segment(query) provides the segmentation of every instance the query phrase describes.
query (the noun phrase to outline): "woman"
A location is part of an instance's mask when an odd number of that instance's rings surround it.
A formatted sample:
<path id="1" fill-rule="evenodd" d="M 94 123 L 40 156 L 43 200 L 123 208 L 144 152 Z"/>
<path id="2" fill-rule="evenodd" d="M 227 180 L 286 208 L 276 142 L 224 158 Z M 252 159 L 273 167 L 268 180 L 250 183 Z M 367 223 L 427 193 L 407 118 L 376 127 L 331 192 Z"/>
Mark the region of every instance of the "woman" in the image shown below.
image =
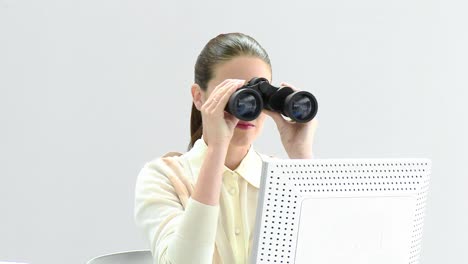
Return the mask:
<path id="1" fill-rule="evenodd" d="M 252 144 L 261 132 L 267 115 L 273 118 L 278 128 L 283 146 L 290 158 L 305 159 L 312 158 L 312 144 L 317 123 L 315 119 L 305 124 L 290 122 L 277 113 L 264 110 L 257 119 L 248 122 L 240 121 L 232 115 L 224 111 L 230 95 L 253 77 L 263 77 L 272 82 L 272 72 L 270 60 L 265 50 L 252 37 L 239 33 L 219 34 L 208 42 L 199 55 L 195 67 L 195 82 L 191 88 L 193 100 L 191 122 L 191 141 L 189 145 L 189 151 L 183 154 L 171 152 L 146 164 L 139 174 L 136 185 L 135 208 L 135 222 L 148 238 L 155 263 L 165 264 L 220 263 L 247 263 L 251 250 L 262 161 L 261 155 L 253 149 Z M 281 85 L 292 86 L 283 82 Z"/>

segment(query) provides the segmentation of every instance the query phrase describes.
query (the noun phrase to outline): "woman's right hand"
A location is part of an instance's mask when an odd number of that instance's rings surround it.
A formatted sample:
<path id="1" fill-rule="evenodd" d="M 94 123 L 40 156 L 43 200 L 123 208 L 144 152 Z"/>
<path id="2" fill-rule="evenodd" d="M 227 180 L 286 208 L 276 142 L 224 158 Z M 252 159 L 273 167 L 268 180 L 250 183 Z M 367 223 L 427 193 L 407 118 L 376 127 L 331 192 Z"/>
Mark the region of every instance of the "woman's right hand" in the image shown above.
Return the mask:
<path id="1" fill-rule="evenodd" d="M 223 147 L 227 149 L 234 132 L 234 130 L 239 120 L 234 116 L 226 112 L 225 113 L 225 108 L 231 95 L 239 88 L 245 84 L 245 80 L 231 79 L 227 79 L 215 87 L 201 108 L 202 121 L 203 125 L 203 137 L 206 143 L 210 147 Z"/>

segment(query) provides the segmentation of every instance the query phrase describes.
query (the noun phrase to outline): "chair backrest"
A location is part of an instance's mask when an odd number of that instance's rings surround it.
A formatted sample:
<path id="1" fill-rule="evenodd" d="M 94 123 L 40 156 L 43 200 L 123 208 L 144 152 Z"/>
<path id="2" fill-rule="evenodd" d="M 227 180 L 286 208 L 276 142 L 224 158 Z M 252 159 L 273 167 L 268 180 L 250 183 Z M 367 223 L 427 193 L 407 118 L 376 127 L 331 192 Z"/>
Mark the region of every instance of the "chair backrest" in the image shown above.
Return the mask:
<path id="1" fill-rule="evenodd" d="M 87 264 L 152 264 L 152 256 L 151 251 L 147 250 L 136 250 L 138 251 L 133 251 L 114 253 L 96 257 L 88 261 Z"/>

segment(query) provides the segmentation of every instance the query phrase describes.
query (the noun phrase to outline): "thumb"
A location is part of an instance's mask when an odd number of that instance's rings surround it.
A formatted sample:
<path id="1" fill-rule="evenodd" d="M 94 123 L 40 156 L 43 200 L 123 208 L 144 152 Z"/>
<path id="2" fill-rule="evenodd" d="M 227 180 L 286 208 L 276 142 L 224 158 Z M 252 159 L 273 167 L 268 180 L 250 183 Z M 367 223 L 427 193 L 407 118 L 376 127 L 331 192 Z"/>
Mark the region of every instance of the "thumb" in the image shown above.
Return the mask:
<path id="1" fill-rule="evenodd" d="M 226 112 L 224 114 L 224 117 L 226 121 L 227 122 L 233 126 L 236 126 L 239 121 L 240 120 L 233 115 Z"/>
<path id="2" fill-rule="evenodd" d="M 272 118 L 277 125 L 277 126 L 281 126 L 285 124 L 287 122 L 279 113 L 272 111 L 263 109 L 264 113 Z"/>
<path id="3" fill-rule="evenodd" d="M 291 88 L 295 91 L 299 91 L 298 90 L 296 87 L 289 83 L 285 82 L 281 82 L 280 85 L 281 86 L 286 86 Z"/>

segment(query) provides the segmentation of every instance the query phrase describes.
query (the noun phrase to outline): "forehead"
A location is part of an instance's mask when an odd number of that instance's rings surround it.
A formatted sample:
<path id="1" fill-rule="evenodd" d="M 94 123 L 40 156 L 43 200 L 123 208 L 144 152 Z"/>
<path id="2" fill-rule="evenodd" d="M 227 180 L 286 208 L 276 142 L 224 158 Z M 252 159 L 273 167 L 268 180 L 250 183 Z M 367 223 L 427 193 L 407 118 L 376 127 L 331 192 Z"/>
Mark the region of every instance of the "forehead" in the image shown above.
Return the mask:
<path id="1" fill-rule="evenodd" d="M 262 59 L 255 57 L 240 56 L 232 59 L 216 66 L 214 70 L 214 75 L 213 79 L 209 82 L 209 86 L 214 85 L 215 86 L 220 83 L 226 79 L 240 79 L 248 81 L 254 77 L 263 77 L 267 79 L 271 82 L 271 70 L 268 64 L 263 61 Z"/>

